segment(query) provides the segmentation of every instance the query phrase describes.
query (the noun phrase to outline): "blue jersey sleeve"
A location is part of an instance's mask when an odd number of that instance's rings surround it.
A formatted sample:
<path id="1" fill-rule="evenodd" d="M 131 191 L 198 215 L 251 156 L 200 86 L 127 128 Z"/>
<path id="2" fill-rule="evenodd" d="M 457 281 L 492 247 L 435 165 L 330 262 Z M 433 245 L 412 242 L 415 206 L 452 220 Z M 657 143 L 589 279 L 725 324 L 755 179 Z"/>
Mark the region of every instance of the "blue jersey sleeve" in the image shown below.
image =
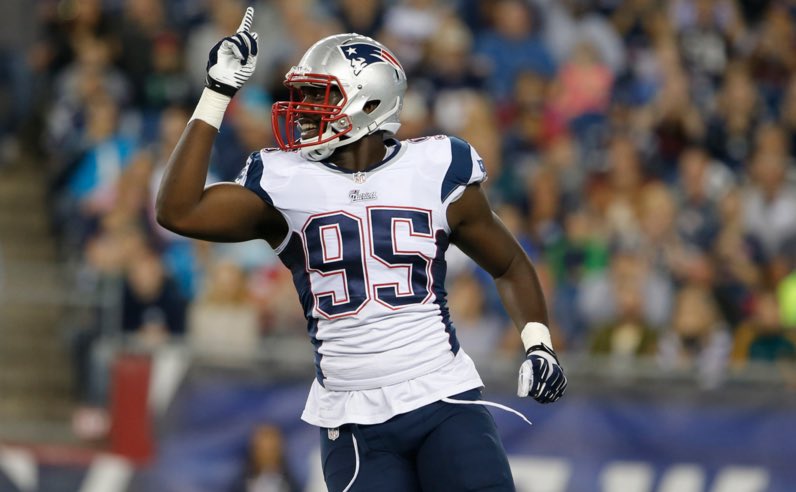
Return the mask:
<path id="1" fill-rule="evenodd" d="M 451 149 L 450 153 L 451 157 L 448 169 L 443 179 L 440 194 L 441 201 L 445 202 L 451 198 L 454 193 L 461 188 L 470 184 L 484 182 L 487 178 L 487 174 L 483 161 L 476 151 L 465 141 L 456 137 L 449 137 Z M 458 198 L 458 195 L 452 198 Z"/>
<path id="2" fill-rule="evenodd" d="M 263 200 L 273 206 L 273 200 L 263 186 L 262 181 L 264 168 L 264 164 L 261 151 L 256 151 L 251 154 L 247 160 L 246 164 L 236 180 L 237 183 L 256 193 Z"/>

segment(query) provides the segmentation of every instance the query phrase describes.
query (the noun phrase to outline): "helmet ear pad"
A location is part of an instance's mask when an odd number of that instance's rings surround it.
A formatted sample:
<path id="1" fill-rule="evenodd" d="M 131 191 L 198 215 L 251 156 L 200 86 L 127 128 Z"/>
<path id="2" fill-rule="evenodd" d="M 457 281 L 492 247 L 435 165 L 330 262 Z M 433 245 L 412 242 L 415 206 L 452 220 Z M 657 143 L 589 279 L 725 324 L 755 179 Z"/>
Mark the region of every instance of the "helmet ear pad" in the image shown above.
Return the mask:
<path id="1" fill-rule="evenodd" d="M 370 100 L 365 103 L 361 111 L 365 114 L 369 114 L 376 110 L 381 104 L 381 100 Z M 350 126 L 350 120 L 345 116 L 338 121 L 330 125 L 330 128 L 334 131 L 339 128 L 344 131 Z M 341 142 L 352 143 L 356 140 L 350 140 L 349 136 L 341 132 L 339 136 Z"/>

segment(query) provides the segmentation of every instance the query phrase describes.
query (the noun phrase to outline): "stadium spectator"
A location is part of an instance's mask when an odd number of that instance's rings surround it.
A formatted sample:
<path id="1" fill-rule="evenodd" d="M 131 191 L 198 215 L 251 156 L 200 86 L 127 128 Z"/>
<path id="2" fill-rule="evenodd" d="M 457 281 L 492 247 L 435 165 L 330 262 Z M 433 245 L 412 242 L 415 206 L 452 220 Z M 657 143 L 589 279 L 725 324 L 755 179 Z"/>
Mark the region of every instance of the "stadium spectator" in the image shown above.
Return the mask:
<path id="1" fill-rule="evenodd" d="M 469 65 L 470 39 L 462 40 L 460 36 L 473 37 L 465 26 L 459 26 L 460 21 L 449 13 L 448 6 L 433 0 L 401 0 L 388 6 L 385 14 L 382 38 L 395 47 L 396 54 L 407 72 L 422 74 L 433 68 L 434 64 L 448 65 L 462 62 Z M 454 58 L 446 59 L 446 53 L 440 51 L 440 41 L 457 44 L 466 43 L 465 51 L 456 54 L 457 47 L 451 47 Z M 461 27 L 462 31 L 457 32 L 450 29 L 452 23 L 455 29 Z M 432 63 L 427 63 L 429 56 Z"/>
<path id="2" fill-rule="evenodd" d="M 625 48 L 616 30 L 611 24 L 610 20 L 593 9 L 586 0 L 567 0 L 563 1 L 547 0 L 534 1 L 545 14 L 543 36 L 558 64 L 565 62 L 572 57 L 574 51 L 585 45 L 591 46 L 595 51 L 595 56 L 607 66 L 613 74 L 620 74 L 625 66 Z M 626 2 L 637 4 L 644 2 Z"/>
<path id="3" fill-rule="evenodd" d="M 733 352 L 733 359 L 737 366 L 743 366 L 745 362 L 796 362 L 796 340 L 793 333 L 785 331 L 782 320 L 782 314 L 775 293 L 771 291 L 764 291 L 757 294 L 755 302 L 754 314 L 748 322 L 740 326 L 735 336 L 735 344 Z"/>
<path id="4" fill-rule="evenodd" d="M 712 252 L 715 274 L 713 290 L 722 313 L 732 326 L 736 326 L 750 315 L 755 291 L 762 287 L 765 280 L 763 269 L 767 262 L 761 243 L 746 231 L 743 223 L 741 193 L 738 188 L 734 188 L 723 196 L 719 203 L 721 229 L 712 248 Z"/>
<path id="5" fill-rule="evenodd" d="M 523 70 L 529 69 L 551 79 L 555 72 L 555 62 L 536 29 L 541 20 L 529 5 L 519 0 L 497 0 L 490 9 L 492 29 L 482 32 L 476 39 L 475 52 L 486 66 L 489 74 L 487 85 L 491 95 L 498 101 L 502 101 L 512 90 L 518 74 Z"/>
<path id="6" fill-rule="evenodd" d="M 143 249 L 134 253 L 127 266 L 123 285 L 122 322 L 123 331 L 146 347 L 155 348 L 167 342 L 171 336 L 179 336 L 185 333 L 185 302 L 182 298 L 176 285 L 166 272 L 160 258 L 154 251 Z"/>
<path id="7" fill-rule="evenodd" d="M 588 345 L 589 335 L 589 324 L 578 309 L 572 309 L 572 305 L 577 305 L 581 295 L 581 278 L 598 275 L 608 267 L 609 253 L 607 245 L 598 236 L 589 220 L 588 215 L 580 210 L 567 215 L 565 219 L 564 233 L 545 249 L 546 264 L 550 270 L 551 281 L 555 294 L 552 298 L 551 307 L 552 311 L 567 345 L 570 349 L 578 349 Z"/>
<path id="8" fill-rule="evenodd" d="M 133 93 L 133 103 L 140 107 L 145 108 L 149 107 L 151 103 L 147 94 L 152 90 L 147 87 L 147 81 L 158 64 L 157 57 L 155 51 L 161 37 L 160 43 L 164 42 L 167 37 L 176 43 L 175 35 L 168 32 L 166 9 L 163 0 L 124 0 L 123 15 L 116 20 L 114 28 L 118 45 L 118 65 L 130 82 Z M 179 65 L 182 59 L 182 50 L 178 44 L 173 56 L 178 59 L 171 65 Z M 182 73 L 181 67 L 177 66 L 178 72 Z M 133 46 L 137 49 L 126 49 Z M 161 43 L 160 50 L 165 47 Z"/>
<path id="9" fill-rule="evenodd" d="M 772 2 L 768 9 L 758 32 L 758 37 L 749 57 L 750 72 L 758 86 L 764 102 L 769 110 L 773 110 L 781 102 L 782 96 L 791 75 L 796 67 L 796 58 L 791 48 L 795 35 L 792 13 L 782 4 L 778 2 Z"/>
<path id="10" fill-rule="evenodd" d="M 385 8 L 384 3 L 379 0 L 337 0 L 332 3 L 333 7 L 333 14 L 339 23 L 341 32 L 356 32 L 369 37 L 378 36 L 384 27 L 385 17 Z M 419 27 L 416 22 L 414 27 Z"/>
<path id="11" fill-rule="evenodd" d="M 31 118 L 30 109 L 33 105 L 32 97 L 34 90 L 34 68 L 29 60 L 33 58 L 30 47 L 34 44 L 36 32 L 36 17 L 29 14 L 27 5 L 23 2 L 4 2 L 0 8 L 0 169 L 19 159 L 22 148 L 20 140 L 22 136 L 17 134 L 17 129 L 24 130 Z"/>
<path id="12" fill-rule="evenodd" d="M 662 84 L 652 105 L 652 132 L 654 140 L 654 147 L 653 158 L 648 165 L 648 172 L 664 180 L 672 181 L 675 175 L 675 168 L 682 152 L 692 143 L 702 139 L 705 131 L 705 125 L 694 103 L 690 90 L 689 82 L 685 73 L 679 63 L 679 57 L 673 56 L 671 64 L 663 65 L 664 70 Z"/>
<path id="13" fill-rule="evenodd" d="M 465 272 L 450 281 L 449 293 L 451 301 L 449 305 L 456 330 L 457 337 L 464 348 L 477 364 L 486 364 L 497 355 L 508 327 L 507 320 L 487 311 L 485 306 L 486 296 L 482 285 L 471 272 Z"/>
<path id="14" fill-rule="evenodd" d="M 669 325 L 674 293 L 672 284 L 669 278 L 650 267 L 648 261 L 635 246 L 618 244 L 612 252 L 610 268 L 599 273 L 583 277 L 580 282 L 577 305 L 581 318 L 585 320 L 592 329 L 616 319 L 618 311 L 617 294 L 620 285 L 628 284 L 641 292 L 643 300 L 642 313 L 642 320 L 650 326 L 665 327 Z"/>
<path id="15" fill-rule="evenodd" d="M 778 252 L 786 239 L 796 234 L 796 215 L 792 211 L 796 209 L 796 186 L 787 180 L 787 171 L 790 159 L 783 134 L 779 127 L 768 126 L 761 129 L 757 140 L 758 144 L 752 159 L 749 173 L 751 180 L 744 193 L 744 217 L 747 230 L 761 242 L 767 255 L 772 256 Z"/>
<path id="16" fill-rule="evenodd" d="M 431 87 L 430 97 L 446 90 L 471 89 L 482 89 L 484 85 L 484 74 L 479 71 L 470 56 L 473 43 L 473 35 L 461 21 L 455 17 L 447 16 L 438 22 L 434 31 L 429 34 L 425 54 L 418 69 L 419 74 L 415 83 L 423 84 L 425 80 Z"/>
<path id="17" fill-rule="evenodd" d="M 599 328 L 593 333 L 590 343 L 590 352 L 593 354 L 606 356 L 614 362 L 624 366 L 625 370 L 632 370 L 631 363 L 638 357 L 648 357 L 654 355 L 657 351 L 658 330 L 649 326 L 644 322 L 642 308 L 643 304 L 640 293 L 632 284 L 623 284 L 618 287 L 617 298 L 617 313 L 616 318 L 604 326 Z"/>
<path id="18" fill-rule="evenodd" d="M 744 31 L 742 20 L 737 14 L 734 2 L 706 0 L 687 1 L 681 0 L 672 2 L 671 13 L 675 27 L 679 34 L 679 41 L 685 64 L 695 88 L 709 94 L 716 81 L 720 79 L 728 62 L 734 42 L 740 42 Z"/>
<path id="19" fill-rule="evenodd" d="M 142 100 L 141 104 L 145 118 L 149 117 L 145 124 L 159 117 L 159 111 L 173 104 L 183 103 L 189 98 L 192 88 L 183 68 L 183 62 L 180 41 L 176 34 L 169 32 L 164 32 L 157 35 L 153 40 L 151 59 L 152 66 L 142 78 L 139 88 L 143 92 L 139 96 Z"/>
<path id="20" fill-rule="evenodd" d="M 722 190 L 714 191 L 717 186 L 715 176 L 710 176 L 710 163 L 706 154 L 700 148 L 692 147 L 681 153 L 679 165 L 679 176 L 677 189 L 679 201 L 679 211 L 676 221 L 676 228 L 685 248 L 702 252 L 707 251 L 713 243 L 720 227 L 716 201 Z"/>
<path id="21" fill-rule="evenodd" d="M 732 345 L 732 338 L 709 291 L 701 286 L 689 285 L 680 290 L 677 296 L 671 323 L 672 329 L 662 334 L 659 340 L 658 362 L 664 370 L 694 374 L 702 387 L 711 388 L 718 386 L 725 378 Z"/>
<path id="22" fill-rule="evenodd" d="M 638 225 L 636 212 L 645 182 L 647 178 L 638 149 L 629 136 L 625 135 L 614 135 L 607 146 L 606 153 L 607 178 L 610 191 L 606 196 L 607 202 L 605 210 L 605 217 L 611 239 L 629 244 L 637 241 Z"/>
<path id="23" fill-rule="evenodd" d="M 55 197 L 53 215 L 53 224 L 62 237 L 67 248 L 79 248 L 83 243 L 92 223 L 100 219 L 103 213 L 108 211 L 109 205 L 116 190 L 117 182 L 123 171 L 129 164 L 136 150 L 134 141 L 119 132 L 119 108 L 113 99 L 99 92 L 86 105 L 86 124 L 85 133 L 76 137 L 80 139 L 83 148 L 80 156 L 76 156 L 70 169 L 64 170 L 62 185 L 54 189 Z"/>
<path id="24" fill-rule="evenodd" d="M 281 430 L 275 426 L 267 424 L 261 424 L 253 431 L 249 445 L 248 465 L 242 479 L 231 488 L 229 492 L 298 492 L 300 489 L 295 479 L 286 467 L 285 458 L 285 446 Z"/>
<path id="25" fill-rule="evenodd" d="M 82 157 L 97 141 L 96 128 L 92 128 L 92 120 L 96 112 L 92 112 L 92 103 L 98 105 L 106 100 L 115 106 L 115 119 L 112 131 L 118 131 L 118 119 L 122 103 L 127 100 L 129 93 L 129 84 L 124 74 L 110 66 L 110 45 L 108 39 L 85 37 L 74 43 L 79 52 L 76 61 L 57 73 L 53 81 L 49 98 L 52 102 L 46 108 L 42 116 L 46 121 L 41 142 L 51 158 L 48 168 L 52 174 L 54 191 L 58 193 L 64 181 L 68 180 Z"/>
<path id="26" fill-rule="evenodd" d="M 292 274 L 275 263 L 251 270 L 249 274 L 249 291 L 258 312 L 259 325 L 261 334 L 267 337 L 271 336 L 304 337 L 306 330 L 306 321 L 302 310 L 295 302 Z"/>
<path id="27" fill-rule="evenodd" d="M 706 145 L 712 156 L 725 164 L 737 173 L 743 172 L 742 167 L 751 155 L 754 144 L 753 139 L 762 118 L 762 103 L 747 70 L 743 65 L 737 63 L 729 66 L 725 74 L 720 90 L 715 99 L 716 110 L 708 117 L 705 139 Z"/>
<path id="28" fill-rule="evenodd" d="M 675 226 L 679 210 L 673 191 L 660 181 L 653 181 L 644 186 L 637 210 L 639 227 L 639 241 L 641 250 L 653 269 L 663 275 L 670 276 L 677 273 L 680 261 L 684 253 L 684 247 L 682 239 Z"/>
<path id="29" fill-rule="evenodd" d="M 787 136 L 789 151 L 791 155 L 796 154 L 796 77 L 792 76 L 785 91 L 782 102 L 777 112 L 780 123 Z"/>
<path id="30" fill-rule="evenodd" d="M 212 264 L 204 280 L 204 289 L 190 305 L 188 312 L 187 332 L 189 345 L 204 354 L 231 359 L 251 358 L 256 357 L 259 346 L 260 331 L 257 311 L 251 300 L 247 284 L 246 273 L 237 265 L 229 261 L 219 260 Z"/>
<path id="31" fill-rule="evenodd" d="M 610 70 L 599 58 L 599 54 L 593 46 L 582 42 L 573 48 L 569 57 L 561 64 L 552 89 L 552 110 L 558 113 L 563 120 L 574 126 L 578 124 L 578 120 L 583 118 L 600 116 L 607 110 L 610 96 L 610 91 L 613 84 L 613 75 Z"/>

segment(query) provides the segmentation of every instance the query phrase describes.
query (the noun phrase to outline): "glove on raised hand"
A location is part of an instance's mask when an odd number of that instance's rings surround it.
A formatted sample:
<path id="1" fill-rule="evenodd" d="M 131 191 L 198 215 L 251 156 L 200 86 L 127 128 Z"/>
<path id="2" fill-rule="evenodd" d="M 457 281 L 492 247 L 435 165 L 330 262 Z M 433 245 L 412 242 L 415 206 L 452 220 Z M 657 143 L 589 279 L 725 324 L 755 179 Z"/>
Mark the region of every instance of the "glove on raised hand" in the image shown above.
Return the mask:
<path id="1" fill-rule="evenodd" d="M 253 7 L 248 7 L 236 34 L 224 38 L 211 48 L 207 65 L 206 87 L 225 96 L 232 97 L 252 75 L 255 69 L 258 51 L 257 33 L 250 33 L 254 12 Z"/>

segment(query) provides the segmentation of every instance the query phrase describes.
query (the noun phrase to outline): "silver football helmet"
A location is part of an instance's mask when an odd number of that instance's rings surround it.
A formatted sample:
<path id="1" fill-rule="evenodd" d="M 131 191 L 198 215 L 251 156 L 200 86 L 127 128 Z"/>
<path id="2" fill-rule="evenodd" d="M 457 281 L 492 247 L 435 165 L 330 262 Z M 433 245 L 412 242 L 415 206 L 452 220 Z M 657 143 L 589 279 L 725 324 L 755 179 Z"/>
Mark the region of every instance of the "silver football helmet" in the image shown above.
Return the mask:
<path id="1" fill-rule="evenodd" d="M 290 100 L 277 102 L 272 107 L 273 129 L 277 143 L 282 150 L 298 150 L 304 158 L 316 161 L 328 158 L 336 148 L 349 144 L 377 131 L 383 131 L 393 136 L 400 127 L 399 115 L 407 85 L 405 72 L 393 54 L 380 43 L 371 38 L 353 33 L 330 36 L 315 43 L 286 75 L 284 83 L 290 90 Z M 376 103 L 376 108 L 365 112 L 366 104 Z"/>

